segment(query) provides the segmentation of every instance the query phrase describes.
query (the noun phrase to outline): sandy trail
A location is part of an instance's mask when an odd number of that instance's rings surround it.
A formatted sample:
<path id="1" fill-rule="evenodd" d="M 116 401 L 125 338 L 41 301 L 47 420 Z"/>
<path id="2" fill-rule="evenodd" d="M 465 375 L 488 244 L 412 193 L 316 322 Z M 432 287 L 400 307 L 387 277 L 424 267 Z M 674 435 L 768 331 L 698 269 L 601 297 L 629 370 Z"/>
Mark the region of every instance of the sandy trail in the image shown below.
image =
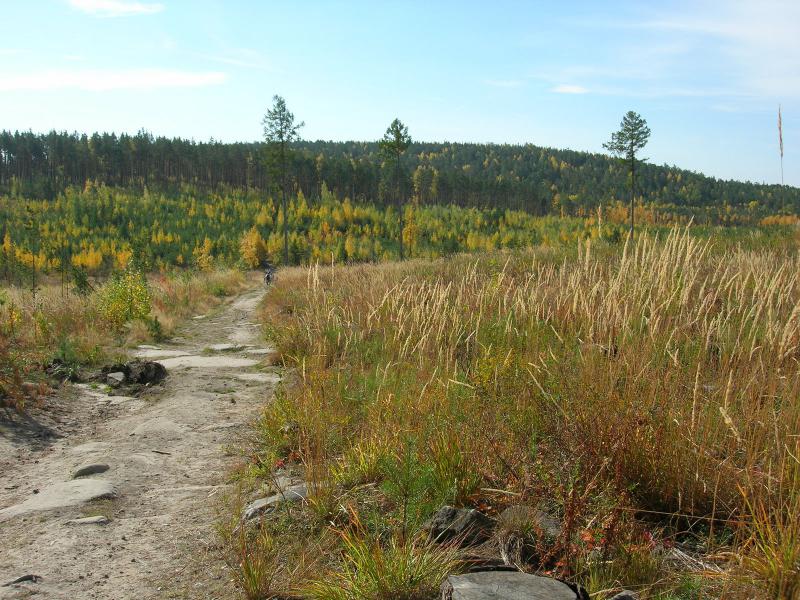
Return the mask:
<path id="1" fill-rule="evenodd" d="M 230 598 L 236 596 L 227 571 L 214 549 L 218 543 L 214 528 L 216 495 L 225 491 L 227 473 L 236 458 L 226 454 L 225 446 L 239 439 L 280 378 L 275 369 L 258 367 L 267 349 L 254 346 L 260 339 L 253 313 L 263 292 L 251 289 L 206 318 L 191 321 L 170 344 L 139 352 L 166 365 L 169 373 L 163 385 L 139 399 L 113 396 L 86 386 L 75 386 L 69 398 L 56 401 L 46 427 L 39 423 L 0 424 L 0 586 L 21 576 L 36 575 L 42 580 L 0 587 L 0 598 L 111 598 L 115 599 L 178 598 Z M 108 464 L 107 471 L 72 480 L 76 468 L 90 464 Z M 74 524 L 69 521 L 88 516 L 108 516 L 108 524 Z"/>

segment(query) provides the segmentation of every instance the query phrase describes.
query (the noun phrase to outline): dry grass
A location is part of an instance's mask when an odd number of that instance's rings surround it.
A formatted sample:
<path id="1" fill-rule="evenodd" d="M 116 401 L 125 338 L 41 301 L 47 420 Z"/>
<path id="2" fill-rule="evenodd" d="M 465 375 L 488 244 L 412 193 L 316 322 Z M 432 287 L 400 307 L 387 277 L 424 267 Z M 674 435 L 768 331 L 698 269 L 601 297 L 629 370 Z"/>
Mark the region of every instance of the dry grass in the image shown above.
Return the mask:
<path id="1" fill-rule="evenodd" d="M 43 370 L 55 360 L 60 362 L 65 377 L 82 367 L 97 365 L 119 351 L 122 345 L 169 337 L 180 322 L 188 317 L 216 306 L 224 297 L 239 292 L 246 284 L 246 276 L 239 271 L 230 269 L 207 273 L 184 272 L 150 277 L 148 284 L 151 307 L 148 319 L 125 323 L 121 330 L 118 322 L 109 318 L 99 307 L 104 287 L 99 283 L 95 290 L 83 297 L 53 281 L 42 280 L 35 296 L 28 289 L 16 288 L 0 289 L 0 405 L 22 410 L 30 395 L 23 384 L 26 380 L 45 381 Z"/>
<path id="2" fill-rule="evenodd" d="M 715 596 L 787 599 L 798 596 L 798 460 L 800 449 L 800 261 L 795 250 L 714 250 L 713 241 L 701 241 L 678 229 L 665 240 L 642 237 L 620 252 L 595 252 L 587 244 L 568 257 L 551 250 L 382 265 L 284 270 L 265 307 L 264 318 L 288 366 L 294 367 L 298 378 L 265 412 L 259 462 L 266 470 L 276 461 L 297 460 L 313 481 L 325 482 L 330 504 L 358 505 L 371 531 L 413 532 L 440 502 L 472 505 L 493 513 L 508 504 L 549 502 L 564 529 L 551 558 L 555 573 L 590 584 L 594 591 L 641 583 L 645 597 L 668 598 Z M 353 490 L 365 485 L 373 491 L 367 504 L 349 500 Z M 287 435 L 286 422 L 298 424 Z"/>

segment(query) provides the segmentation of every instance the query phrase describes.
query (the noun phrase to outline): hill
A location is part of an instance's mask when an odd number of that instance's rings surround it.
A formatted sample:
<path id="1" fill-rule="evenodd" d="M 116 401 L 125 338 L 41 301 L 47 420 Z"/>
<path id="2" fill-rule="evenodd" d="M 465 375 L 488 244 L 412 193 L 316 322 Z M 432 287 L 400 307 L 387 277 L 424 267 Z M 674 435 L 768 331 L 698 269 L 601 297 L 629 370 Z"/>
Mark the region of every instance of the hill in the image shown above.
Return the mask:
<path id="1" fill-rule="evenodd" d="M 197 142 L 178 138 L 155 137 L 143 131 L 135 135 L 13 132 L 0 131 L 0 193 L 50 200 L 70 186 L 84 186 L 87 181 L 131 188 L 176 192 L 187 183 L 207 191 L 227 187 L 268 190 L 274 186 L 264 159 L 264 143 Z M 586 216 L 601 205 L 626 198 L 627 173 L 617 160 L 605 155 L 527 145 L 422 142 L 413 144 L 404 157 L 405 194 L 424 204 L 454 204 L 462 206 L 516 209 L 539 215 L 549 214 Z M 644 164 L 637 179 L 642 202 L 661 208 L 665 212 L 710 223 L 748 222 L 779 212 L 800 213 L 800 188 L 721 180 L 672 166 Z M 378 154 L 377 142 L 304 141 L 297 144 L 292 171 L 296 188 L 312 201 L 320 198 L 325 187 L 340 199 L 383 203 L 387 198 L 386 183 L 390 179 Z"/>

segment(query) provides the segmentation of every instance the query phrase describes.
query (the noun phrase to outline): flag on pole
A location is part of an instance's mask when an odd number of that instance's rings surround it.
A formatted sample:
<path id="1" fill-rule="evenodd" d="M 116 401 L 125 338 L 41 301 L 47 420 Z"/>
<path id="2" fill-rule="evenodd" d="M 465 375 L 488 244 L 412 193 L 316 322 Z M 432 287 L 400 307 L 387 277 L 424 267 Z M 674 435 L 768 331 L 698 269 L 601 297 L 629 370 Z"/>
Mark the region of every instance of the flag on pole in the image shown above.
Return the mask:
<path id="1" fill-rule="evenodd" d="M 781 107 L 779 104 L 778 121 L 779 143 L 780 151 L 780 155 L 783 159 L 784 151 L 783 147 L 782 130 Z"/>

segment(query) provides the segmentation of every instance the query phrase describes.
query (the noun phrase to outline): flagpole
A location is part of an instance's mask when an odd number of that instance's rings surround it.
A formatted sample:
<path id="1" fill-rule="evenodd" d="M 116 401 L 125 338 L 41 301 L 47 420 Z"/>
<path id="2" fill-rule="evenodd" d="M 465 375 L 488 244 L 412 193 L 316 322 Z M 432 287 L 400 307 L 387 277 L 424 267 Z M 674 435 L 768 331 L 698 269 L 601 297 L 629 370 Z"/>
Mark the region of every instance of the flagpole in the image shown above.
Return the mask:
<path id="1" fill-rule="evenodd" d="M 779 103 L 778 118 L 779 148 L 780 150 L 781 179 L 781 186 L 780 193 L 781 191 L 782 211 L 780 212 L 785 212 L 785 201 L 784 178 L 783 157 L 784 153 L 782 133 L 782 125 L 781 106 Z"/>

